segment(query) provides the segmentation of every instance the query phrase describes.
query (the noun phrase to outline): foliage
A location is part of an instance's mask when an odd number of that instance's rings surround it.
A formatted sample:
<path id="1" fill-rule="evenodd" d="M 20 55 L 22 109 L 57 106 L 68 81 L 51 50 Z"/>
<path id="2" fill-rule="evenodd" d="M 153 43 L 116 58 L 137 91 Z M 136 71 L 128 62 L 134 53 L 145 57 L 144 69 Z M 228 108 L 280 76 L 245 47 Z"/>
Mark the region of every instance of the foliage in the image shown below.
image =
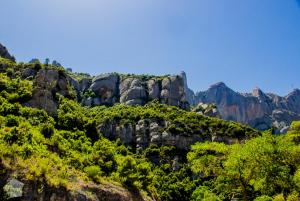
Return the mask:
<path id="1" fill-rule="evenodd" d="M 218 143 L 198 143 L 192 147 L 191 151 L 188 155 L 189 162 L 194 173 L 198 174 L 201 178 L 212 178 L 212 184 L 210 187 L 216 191 L 218 196 L 228 199 L 234 196 L 246 200 L 255 198 L 258 195 L 262 196 L 256 200 L 265 200 L 267 195 L 272 197 L 283 191 L 285 195 L 299 190 L 297 187 L 298 175 L 297 168 L 300 164 L 300 147 L 293 142 L 289 136 L 279 136 L 265 135 L 249 140 L 244 144 L 226 145 Z"/>
<path id="2" fill-rule="evenodd" d="M 192 200 L 195 201 L 219 201 L 220 199 L 205 186 L 201 186 L 199 187 L 193 192 L 192 196 Z"/>

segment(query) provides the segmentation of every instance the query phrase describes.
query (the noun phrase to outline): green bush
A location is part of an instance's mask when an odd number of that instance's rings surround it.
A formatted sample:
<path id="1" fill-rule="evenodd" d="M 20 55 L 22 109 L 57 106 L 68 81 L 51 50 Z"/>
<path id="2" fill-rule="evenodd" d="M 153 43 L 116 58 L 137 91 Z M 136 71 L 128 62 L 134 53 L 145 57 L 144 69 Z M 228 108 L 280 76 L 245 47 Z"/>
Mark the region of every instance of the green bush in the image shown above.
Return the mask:
<path id="1" fill-rule="evenodd" d="M 300 121 L 293 121 L 291 125 L 291 127 L 292 131 L 296 132 L 300 132 Z"/>
<path id="2" fill-rule="evenodd" d="M 273 201 L 272 197 L 267 196 L 263 195 L 265 196 L 261 196 L 254 199 L 254 201 Z"/>
<path id="3" fill-rule="evenodd" d="M 18 126 L 19 125 L 19 121 L 18 117 L 17 117 L 13 115 L 8 115 L 6 119 L 6 126 L 11 127 Z"/>
<path id="4" fill-rule="evenodd" d="M 44 123 L 40 125 L 40 131 L 46 138 L 50 138 L 54 133 L 54 128 L 53 124 L 49 123 Z"/>
<path id="5" fill-rule="evenodd" d="M 192 199 L 190 200 L 195 201 L 220 201 L 220 199 L 206 187 L 205 186 L 201 186 L 199 187 L 194 191 L 192 195 Z"/>
<path id="6" fill-rule="evenodd" d="M 88 175 L 90 177 L 93 179 L 95 179 L 103 174 L 102 173 L 102 172 L 99 166 L 88 166 L 84 168 L 84 170 Z"/>

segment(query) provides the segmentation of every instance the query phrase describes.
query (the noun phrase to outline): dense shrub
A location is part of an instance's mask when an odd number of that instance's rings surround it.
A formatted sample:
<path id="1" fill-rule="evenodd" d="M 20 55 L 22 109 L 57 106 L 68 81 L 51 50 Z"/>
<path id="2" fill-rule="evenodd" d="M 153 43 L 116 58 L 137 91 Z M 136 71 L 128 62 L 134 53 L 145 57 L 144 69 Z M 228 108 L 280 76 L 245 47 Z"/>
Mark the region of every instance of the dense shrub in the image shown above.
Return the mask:
<path id="1" fill-rule="evenodd" d="M 11 127 L 18 126 L 19 124 L 19 122 L 18 117 L 12 115 L 8 115 L 6 119 L 6 126 Z"/>
<path id="2" fill-rule="evenodd" d="M 54 128 L 53 124 L 49 123 L 44 123 L 40 125 L 40 130 L 41 134 L 43 134 L 46 138 L 50 138 L 54 133 Z"/>
<path id="3" fill-rule="evenodd" d="M 189 162 L 194 173 L 198 174 L 201 178 L 213 178 L 210 187 L 217 195 L 223 199 L 228 199 L 234 196 L 243 200 L 254 199 L 256 195 L 258 200 L 268 200 L 283 191 L 286 199 L 288 194 L 291 199 L 298 198 L 298 195 L 292 193 L 299 191 L 298 182 L 298 171 L 296 171 L 300 164 L 300 147 L 293 140 L 290 136 L 296 134 L 289 134 L 285 136 L 276 137 L 266 133 L 264 136 L 255 138 L 248 141 L 244 144 L 226 145 L 218 143 L 198 143 L 192 147 L 191 151 L 188 155 Z"/>

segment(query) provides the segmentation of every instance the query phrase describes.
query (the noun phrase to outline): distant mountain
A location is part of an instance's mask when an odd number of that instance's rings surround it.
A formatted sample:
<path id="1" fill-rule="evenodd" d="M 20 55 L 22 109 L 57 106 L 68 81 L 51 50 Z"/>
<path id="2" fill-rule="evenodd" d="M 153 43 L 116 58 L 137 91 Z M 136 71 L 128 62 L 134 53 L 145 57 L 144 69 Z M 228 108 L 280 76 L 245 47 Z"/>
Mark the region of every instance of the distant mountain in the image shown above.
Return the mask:
<path id="1" fill-rule="evenodd" d="M 260 130 L 265 130 L 273 127 L 277 128 L 277 132 L 285 132 L 292 121 L 300 119 L 300 90 L 296 89 L 286 96 L 282 97 L 272 93 L 265 93 L 257 87 L 250 93 L 239 93 L 234 91 L 228 87 L 222 82 L 220 82 L 210 86 L 208 90 L 199 92 L 195 94 L 187 91 L 187 96 L 188 100 L 191 105 L 196 105 L 200 103 L 215 103 L 222 118 L 226 120 L 230 120 L 250 125 L 251 126 Z"/>

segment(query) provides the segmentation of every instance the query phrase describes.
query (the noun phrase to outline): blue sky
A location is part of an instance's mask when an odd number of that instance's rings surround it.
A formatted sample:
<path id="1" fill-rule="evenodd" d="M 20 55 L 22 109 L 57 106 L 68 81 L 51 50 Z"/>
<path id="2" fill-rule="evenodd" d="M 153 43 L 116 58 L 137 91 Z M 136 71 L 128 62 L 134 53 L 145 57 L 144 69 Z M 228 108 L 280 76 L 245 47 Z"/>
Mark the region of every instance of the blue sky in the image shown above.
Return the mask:
<path id="1" fill-rule="evenodd" d="M 7 46 L 11 53 L 15 55 L 18 61 L 28 61 L 32 58 L 48 58 L 57 60 L 67 67 L 71 67 L 75 71 L 97 74 L 104 72 L 143 73 L 160 75 L 165 74 L 176 74 L 183 70 L 187 72 L 189 86 L 196 91 L 205 89 L 215 82 L 222 81 L 235 90 L 243 92 L 249 91 L 258 86 L 265 91 L 285 95 L 294 88 L 300 88 L 300 3 L 296 0 L 42 0 L 2 0 L 1 5 L 1 13 L 0 42 Z"/>

